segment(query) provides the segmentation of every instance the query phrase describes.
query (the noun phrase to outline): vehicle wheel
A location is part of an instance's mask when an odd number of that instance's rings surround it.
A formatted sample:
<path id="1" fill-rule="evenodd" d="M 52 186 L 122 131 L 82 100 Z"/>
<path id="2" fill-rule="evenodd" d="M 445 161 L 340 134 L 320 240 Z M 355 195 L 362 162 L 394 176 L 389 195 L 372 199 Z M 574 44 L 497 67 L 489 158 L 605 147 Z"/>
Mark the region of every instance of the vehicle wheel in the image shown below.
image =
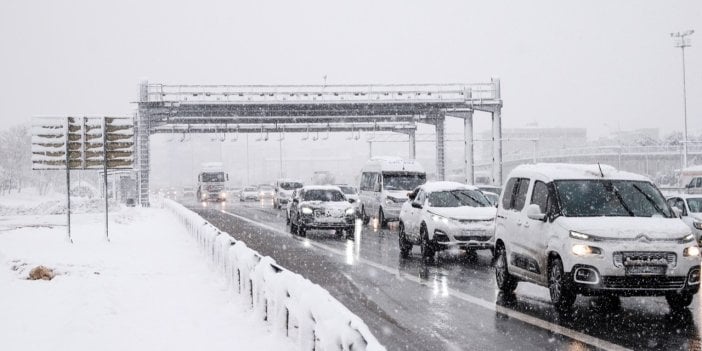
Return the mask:
<path id="1" fill-rule="evenodd" d="M 354 240 L 355 236 L 355 226 L 349 226 L 351 227 L 347 227 L 345 231 L 345 238 L 347 239 Z"/>
<path id="2" fill-rule="evenodd" d="M 336 229 L 335 231 L 335 235 L 339 237 L 342 237 L 344 234 L 344 230 L 342 229 Z"/>
<path id="3" fill-rule="evenodd" d="M 499 290 L 506 295 L 512 295 L 518 284 L 518 280 L 511 275 L 508 270 L 506 250 L 501 246 L 497 251 L 497 255 L 495 260 L 495 264 L 496 282 Z"/>
<path id="4" fill-rule="evenodd" d="M 289 219 L 288 218 L 288 222 L 290 226 L 290 232 L 293 236 L 297 235 L 297 228 L 295 224 Z"/>
<path id="5" fill-rule="evenodd" d="M 398 233 L 399 240 L 400 257 L 405 258 L 409 257 L 409 253 L 410 253 L 413 245 L 409 242 L 406 238 L 404 227 L 404 223 L 400 222 L 399 227 L 399 235 Z"/>
<path id="6" fill-rule="evenodd" d="M 362 208 L 361 213 L 363 224 L 366 225 L 370 222 L 370 217 L 366 214 L 364 205 Z"/>
<path id="7" fill-rule="evenodd" d="M 694 295 L 690 293 L 671 293 L 665 296 L 671 310 L 676 311 L 683 310 L 689 306 L 693 299 Z"/>
<path id="8" fill-rule="evenodd" d="M 382 207 L 379 207 L 378 216 L 378 227 L 382 229 L 387 227 L 387 222 L 386 224 L 384 213 Z"/>
<path id="9" fill-rule="evenodd" d="M 286 211 L 286 225 L 291 223 L 289 215 L 288 215 Z"/>
<path id="10" fill-rule="evenodd" d="M 306 237 L 306 227 L 305 229 L 304 225 L 297 225 L 297 232 L 298 236 L 302 237 Z"/>
<path id="11" fill-rule="evenodd" d="M 421 253 L 423 258 L 429 260 L 433 259 L 435 254 L 435 250 L 432 244 L 429 240 L 426 227 L 422 226 L 420 230 L 421 240 Z"/>
<path id="12" fill-rule="evenodd" d="M 557 256 L 551 260 L 549 269 L 548 280 L 550 295 L 552 302 L 558 311 L 566 311 L 570 309 L 574 303 L 577 295 L 571 290 L 571 283 L 569 278 L 564 271 L 561 259 Z"/>

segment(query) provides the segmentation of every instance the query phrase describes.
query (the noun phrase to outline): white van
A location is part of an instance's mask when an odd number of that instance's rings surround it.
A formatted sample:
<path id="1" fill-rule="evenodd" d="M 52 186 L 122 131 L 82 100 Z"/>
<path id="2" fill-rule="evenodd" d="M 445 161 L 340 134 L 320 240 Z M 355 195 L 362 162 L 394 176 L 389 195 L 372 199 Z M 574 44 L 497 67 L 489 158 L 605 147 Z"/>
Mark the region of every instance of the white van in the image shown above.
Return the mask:
<path id="1" fill-rule="evenodd" d="M 388 221 L 399 219 L 399 215 L 402 205 L 408 198 L 407 193 L 426 182 L 426 173 L 421 165 L 415 160 L 407 160 L 395 157 L 373 157 L 362 169 L 359 190 L 362 218 L 366 224 L 372 216 L 376 218 L 380 227 L 384 227 Z"/>
<path id="2" fill-rule="evenodd" d="M 548 287 L 552 301 L 558 311 L 569 310 L 578 295 L 602 295 L 618 303 L 618 296 L 665 296 L 672 309 L 682 309 L 689 305 L 700 287 L 700 249 L 689 227 L 678 218 L 656 186 L 644 176 L 618 171 L 611 166 L 562 164 L 519 165 L 509 175 L 498 205 L 495 234 L 495 269 L 498 288 L 505 294 L 511 295 L 521 280 Z"/>
<path id="3" fill-rule="evenodd" d="M 280 179 L 276 181 L 274 189 L 274 208 L 280 209 L 288 205 L 292 200 L 292 194 L 295 189 L 303 188 L 303 183 L 299 181 L 287 179 Z"/>

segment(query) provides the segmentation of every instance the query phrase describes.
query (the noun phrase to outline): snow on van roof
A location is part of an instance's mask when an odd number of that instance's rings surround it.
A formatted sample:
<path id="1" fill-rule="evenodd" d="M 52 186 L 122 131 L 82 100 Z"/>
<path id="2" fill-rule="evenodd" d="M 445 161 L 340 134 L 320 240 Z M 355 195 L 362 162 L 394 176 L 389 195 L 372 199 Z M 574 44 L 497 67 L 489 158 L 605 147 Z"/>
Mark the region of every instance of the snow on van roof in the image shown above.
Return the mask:
<path id="1" fill-rule="evenodd" d="M 519 165 L 510 173 L 509 177 L 532 177 L 535 175 L 540 175 L 550 180 L 569 179 L 609 179 L 647 181 L 651 181 L 647 177 L 634 173 L 620 171 L 610 165 L 586 164 L 546 163 L 545 163 Z"/>
<path id="2" fill-rule="evenodd" d="M 430 192 L 448 191 L 453 190 L 460 189 L 477 190 L 477 188 L 473 186 L 468 185 L 461 183 L 449 181 L 432 181 L 424 184 L 420 187 L 425 191 Z"/>
<path id="3" fill-rule="evenodd" d="M 411 159 L 404 159 L 399 157 L 389 156 L 375 156 L 368 161 L 364 169 L 373 168 L 378 168 L 379 171 L 400 172 L 404 171 L 409 172 L 414 172 L 425 173 L 424 169 L 418 161 Z"/>

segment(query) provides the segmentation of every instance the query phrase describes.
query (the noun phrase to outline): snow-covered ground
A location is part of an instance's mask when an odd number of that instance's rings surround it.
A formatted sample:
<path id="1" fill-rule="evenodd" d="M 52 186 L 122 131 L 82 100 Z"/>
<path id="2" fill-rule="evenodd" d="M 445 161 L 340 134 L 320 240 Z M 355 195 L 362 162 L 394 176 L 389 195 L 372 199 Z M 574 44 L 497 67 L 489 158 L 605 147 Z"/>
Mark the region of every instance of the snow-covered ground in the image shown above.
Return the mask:
<path id="1" fill-rule="evenodd" d="M 84 213 L 72 217 L 73 245 L 66 241 L 65 215 L 24 215 L 16 215 L 19 211 L 9 211 L 13 216 L 0 216 L 0 350 L 232 350 L 283 350 L 295 348 L 290 340 L 270 331 L 267 325 L 259 321 L 237 294 L 233 293 L 207 263 L 186 231 L 170 212 L 157 208 L 118 208 L 110 218 L 110 243 L 104 237 L 104 213 Z M 14 202 L 7 197 L 0 197 L 0 208 L 38 208 L 47 202 L 30 196 L 23 200 Z M 53 268 L 59 274 L 52 280 L 26 280 L 29 271 L 38 264 Z"/>

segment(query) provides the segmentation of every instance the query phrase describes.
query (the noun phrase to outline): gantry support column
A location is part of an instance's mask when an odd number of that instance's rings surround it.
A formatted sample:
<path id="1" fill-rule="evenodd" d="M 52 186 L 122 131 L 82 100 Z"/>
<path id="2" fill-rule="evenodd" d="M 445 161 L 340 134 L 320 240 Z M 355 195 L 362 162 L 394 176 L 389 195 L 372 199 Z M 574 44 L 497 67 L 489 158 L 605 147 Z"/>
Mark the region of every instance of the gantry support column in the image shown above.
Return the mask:
<path id="1" fill-rule="evenodd" d="M 147 106 L 148 102 L 148 82 L 144 81 L 140 84 L 137 121 L 135 122 L 136 128 L 137 176 L 139 202 L 141 206 L 149 207 L 149 189 L 150 157 L 149 153 L 150 149 L 150 120 Z"/>
<path id="2" fill-rule="evenodd" d="M 445 180 L 445 111 L 440 111 L 434 115 L 434 120 L 436 136 L 436 175 L 438 180 Z"/>
<path id="3" fill-rule="evenodd" d="M 464 116 L 464 166 L 465 184 L 474 184 L 474 149 L 473 126 L 473 111 L 469 111 Z"/>
<path id="4" fill-rule="evenodd" d="M 416 156 L 416 132 L 413 130 L 409 132 L 409 140 L 408 144 L 409 150 L 409 159 L 415 160 Z"/>
<path id="5" fill-rule="evenodd" d="M 493 150 L 492 179 L 493 185 L 502 186 L 502 143 L 501 112 L 502 104 L 496 107 L 492 113 L 492 138 Z M 500 85 L 500 80 L 496 78 L 491 78 L 495 88 L 495 99 L 501 100 Z"/>

